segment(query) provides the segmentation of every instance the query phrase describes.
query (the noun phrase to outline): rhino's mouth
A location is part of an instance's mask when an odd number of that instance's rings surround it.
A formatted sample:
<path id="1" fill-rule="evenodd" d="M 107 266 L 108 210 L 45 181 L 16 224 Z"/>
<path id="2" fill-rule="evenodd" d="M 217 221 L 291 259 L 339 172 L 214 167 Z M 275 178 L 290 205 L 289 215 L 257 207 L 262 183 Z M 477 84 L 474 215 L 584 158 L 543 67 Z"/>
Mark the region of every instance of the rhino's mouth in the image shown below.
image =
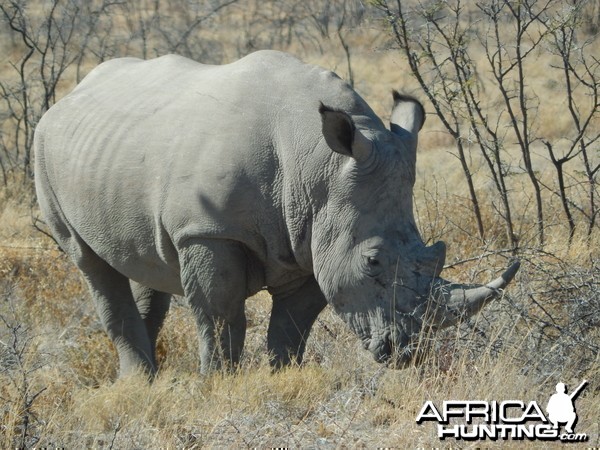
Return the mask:
<path id="1" fill-rule="evenodd" d="M 398 369 L 405 368 L 412 362 L 415 351 L 415 344 L 402 332 L 402 338 L 398 339 L 394 339 L 393 333 L 387 332 L 380 336 L 374 336 L 363 341 L 365 349 L 370 351 L 376 361 L 385 365 L 391 368 Z"/>

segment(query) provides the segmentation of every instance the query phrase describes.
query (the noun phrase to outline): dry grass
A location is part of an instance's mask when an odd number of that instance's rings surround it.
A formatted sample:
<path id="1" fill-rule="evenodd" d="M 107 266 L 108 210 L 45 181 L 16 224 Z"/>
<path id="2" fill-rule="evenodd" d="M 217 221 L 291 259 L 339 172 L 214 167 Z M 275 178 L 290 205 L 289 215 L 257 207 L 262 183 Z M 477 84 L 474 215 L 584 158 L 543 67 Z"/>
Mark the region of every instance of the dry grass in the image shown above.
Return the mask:
<path id="1" fill-rule="evenodd" d="M 3 206 L 3 244 L 0 248 L 0 315 L 5 323 L 0 324 L 0 395 L 3 405 L 0 415 L 0 446 L 8 448 L 24 442 L 28 445 L 102 448 L 292 447 L 435 447 L 441 445 L 432 424 L 417 425 L 414 420 L 426 399 L 440 404 L 444 399 L 535 400 L 544 405 L 558 380 L 573 386 L 586 376 L 592 383 L 577 402 L 580 417 L 577 431 L 591 436 L 588 445 L 598 445 L 599 390 L 596 379 L 600 363 L 556 329 L 546 331 L 555 344 L 542 340 L 535 317 L 544 317 L 539 308 L 549 309 L 562 328 L 569 330 L 568 307 L 562 312 L 548 293 L 548 304 L 538 306 L 526 300 L 529 293 L 537 294 L 549 271 L 559 268 L 556 260 L 538 254 L 522 255 L 529 262 L 504 299 L 472 321 L 435 337 L 435 351 L 423 365 L 399 371 L 385 369 L 372 361 L 343 323 L 327 309 L 319 319 L 308 344 L 305 366 L 271 374 L 265 355 L 270 298 L 263 293 L 247 301 L 249 331 L 242 366 L 237 374 L 218 374 L 203 378 L 197 374 L 195 324 L 186 306 L 176 300 L 159 341 L 160 376 L 150 385 L 142 376 L 116 381 L 117 355 L 99 325 L 81 279 L 67 258 L 27 225 L 31 208 L 15 194 Z M 461 212 L 453 178 L 436 175 L 447 187 L 437 190 L 426 174 L 435 172 L 427 156 L 420 163 L 422 201 L 418 200 L 421 222 L 430 221 L 429 214 L 437 217 L 429 227 L 422 225 L 425 234 L 442 236 L 450 243 L 450 260 L 486 253 L 469 231 L 468 215 Z M 556 240 L 555 249 L 567 270 L 560 276 L 588 267 L 590 259 L 597 259 L 597 244 L 577 244 L 569 251 Z M 447 278 L 482 281 L 492 276 L 489 266 L 505 266 L 505 257 L 495 256 L 464 264 L 447 272 Z M 586 293 L 582 290 L 560 295 L 562 301 L 575 302 Z M 517 447 L 538 448 L 538 442 L 519 442 Z M 586 334 L 586 338 L 598 343 L 598 331 Z M 486 440 L 485 445 L 493 448 L 505 445 Z M 28 421 L 26 437 L 22 437 L 25 416 Z"/>
<path id="2" fill-rule="evenodd" d="M 426 399 L 439 404 L 444 400 L 535 400 L 544 407 L 558 380 L 575 387 L 586 376 L 591 383 L 577 402 L 579 433 L 588 433 L 590 447 L 600 446 L 600 403 L 598 346 L 600 315 L 600 238 L 597 232 L 590 237 L 578 232 L 571 247 L 566 245 L 568 234 L 557 199 L 545 192 L 546 216 L 558 218 L 548 223 L 548 242 L 543 253 L 535 250 L 534 206 L 522 175 L 510 177 L 524 265 L 505 296 L 477 317 L 432 338 L 434 351 L 422 365 L 394 372 L 374 363 L 345 325 L 328 308 L 320 317 L 308 342 L 305 365 L 272 374 L 266 358 L 266 335 L 271 299 L 263 292 L 246 302 L 249 327 L 243 363 L 237 373 L 199 376 L 194 319 L 180 298 L 175 301 L 158 342 L 160 374 L 151 385 L 140 375 L 115 382 L 117 363 L 115 351 L 100 326 L 79 273 L 53 243 L 33 228 L 31 218 L 36 212 L 30 187 L 16 176 L 0 193 L 0 447 L 177 448 L 223 447 L 404 448 L 449 446 L 539 448 L 540 442 L 439 441 L 432 424 L 417 425 L 414 420 Z M 485 244 L 478 239 L 458 160 L 452 154 L 451 142 L 438 121 L 430 115 L 422 134 L 415 193 L 416 213 L 424 237 L 431 242 L 442 238 L 449 244 L 447 279 L 485 282 L 506 266 L 511 254 L 498 252 L 506 246 L 504 231 L 493 206 L 499 202 L 482 170 L 475 175 L 490 236 Z M 418 92 L 399 53 L 386 49 L 386 37 L 372 25 L 351 35 L 356 86 L 383 119 L 389 117 L 392 87 Z M 549 56 L 538 55 L 539 76 L 532 81 L 539 96 L 551 98 L 554 102 L 539 108 L 539 125 L 548 138 L 562 134 L 569 124 L 556 122 L 563 105 L 555 94 L 559 88 L 545 77 Z M 324 54 L 291 47 L 306 59 L 345 73 L 345 59 L 336 41 L 323 42 Z M 542 155 L 534 162 L 543 175 L 550 167 Z M 230 41 L 224 40 L 227 60 L 236 57 Z M 563 446 L 546 442 L 545 447 Z"/>

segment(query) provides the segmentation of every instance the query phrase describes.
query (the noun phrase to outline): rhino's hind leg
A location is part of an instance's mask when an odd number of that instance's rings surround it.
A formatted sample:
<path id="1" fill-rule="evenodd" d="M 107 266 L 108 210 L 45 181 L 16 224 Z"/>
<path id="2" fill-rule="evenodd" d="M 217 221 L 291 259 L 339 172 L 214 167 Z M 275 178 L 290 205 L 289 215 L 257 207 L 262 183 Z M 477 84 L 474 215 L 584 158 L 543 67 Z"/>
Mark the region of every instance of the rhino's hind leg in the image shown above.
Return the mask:
<path id="1" fill-rule="evenodd" d="M 158 336 L 170 307 L 171 295 L 169 294 L 152 289 L 131 280 L 130 284 L 134 299 L 141 316 L 145 324 L 150 341 L 152 352 L 152 361 L 156 366 L 156 344 Z"/>
<path id="2" fill-rule="evenodd" d="M 128 278 L 119 273 L 96 255 L 88 247 L 78 265 L 82 272 L 87 282 L 98 313 L 104 327 L 117 349 L 120 363 L 120 377 L 142 370 L 150 374 L 154 374 L 156 370 L 152 355 L 152 348 L 146 327 L 134 300 Z"/>
<path id="3" fill-rule="evenodd" d="M 273 306 L 269 325 L 267 341 L 268 349 L 271 354 L 271 366 L 279 367 L 293 363 L 301 364 L 307 339 L 314 322 L 327 303 L 314 277 L 310 277 L 301 287 L 290 293 L 272 293 L 273 299 Z"/>
<path id="4" fill-rule="evenodd" d="M 246 330 L 245 301 L 247 294 L 247 257 L 240 244 L 233 241 L 204 239 L 195 239 L 187 243 L 180 251 L 181 276 L 185 294 L 195 316 L 198 328 L 200 350 L 201 372 L 206 373 L 219 369 L 224 361 L 234 368 L 239 361 L 243 348 Z"/>
<path id="5" fill-rule="evenodd" d="M 120 362 L 120 376 L 142 369 L 152 375 L 156 370 L 152 355 L 152 350 L 146 327 L 135 304 L 128 279 L 111 267 L 94 252 L 73 229 L 64 215 L 52 191 L 41 157 L 37 160 L 36 175 L 37 190 L 40 206 L 53 235 L 60 246 L 78 266 L 87 282 L 96 308 L 104 327 L 117 349 Z"/>

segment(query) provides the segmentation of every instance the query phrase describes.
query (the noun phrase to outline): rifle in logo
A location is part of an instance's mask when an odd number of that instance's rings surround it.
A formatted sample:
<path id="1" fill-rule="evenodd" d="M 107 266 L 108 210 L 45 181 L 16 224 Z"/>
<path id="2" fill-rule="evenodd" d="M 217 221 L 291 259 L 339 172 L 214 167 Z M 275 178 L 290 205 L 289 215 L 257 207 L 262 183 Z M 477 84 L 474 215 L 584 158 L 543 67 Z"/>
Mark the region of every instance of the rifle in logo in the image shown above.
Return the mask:
<path id="1" fill-rule="evenodd" d="M 574 404 L 576 398 L 589 382 L 584 380 L 570 395 L 566 393 L 567 390 L 565 384 L 561 382 L 557 383 L 556 388 L 556 393 L 551 396 L 546 409 L 548 413 L 548 418 L 553 425 L 554 430 L 559 428 L 559 423 L 566 423 L 565 431 L 570 434 L 574 433 L 573 428 L 577 420 L 577 416 Z"/>

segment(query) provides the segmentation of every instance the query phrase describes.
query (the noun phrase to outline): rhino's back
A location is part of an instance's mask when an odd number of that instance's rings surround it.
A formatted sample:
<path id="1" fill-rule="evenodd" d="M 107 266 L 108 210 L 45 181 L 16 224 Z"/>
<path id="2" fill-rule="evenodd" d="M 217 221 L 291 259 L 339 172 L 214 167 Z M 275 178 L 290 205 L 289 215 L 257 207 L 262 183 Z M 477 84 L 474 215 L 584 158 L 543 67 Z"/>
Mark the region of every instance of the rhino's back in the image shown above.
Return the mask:
<path id="1" fill-rule="evenodd" d="M 317 101 L 337 98 L 364 107 L 359 99 L 343 82 L 322 69 L 305 65 L 294 58 L 278 52 L 258 52 L 229 65 L 209 67 L 178 56 L 168 56 L 146 61 L 129 58 L 110 61 L 101 65 L 87 76 L 74 91 L 50 109 L 39 125 L 38 148 L 41 189 L 51 189 L 66 221 L 97 254 L 127 276 L 139 281 L 170 277 L 163 287 L 171 292 L 178 278 L 177 248 L 188 238 L 201 236 L 226 238 L 243 242 L 263 263 L 274 253 L 288 260 L 281 204 L 281 158 L 293 158 L 293 143 L 300 134 L 307 148 L 313 148 L 320 138 L 320 118 L 316 111 Z M 57 215 L 56 205 L 41 205 L 46 215 Z"/>

